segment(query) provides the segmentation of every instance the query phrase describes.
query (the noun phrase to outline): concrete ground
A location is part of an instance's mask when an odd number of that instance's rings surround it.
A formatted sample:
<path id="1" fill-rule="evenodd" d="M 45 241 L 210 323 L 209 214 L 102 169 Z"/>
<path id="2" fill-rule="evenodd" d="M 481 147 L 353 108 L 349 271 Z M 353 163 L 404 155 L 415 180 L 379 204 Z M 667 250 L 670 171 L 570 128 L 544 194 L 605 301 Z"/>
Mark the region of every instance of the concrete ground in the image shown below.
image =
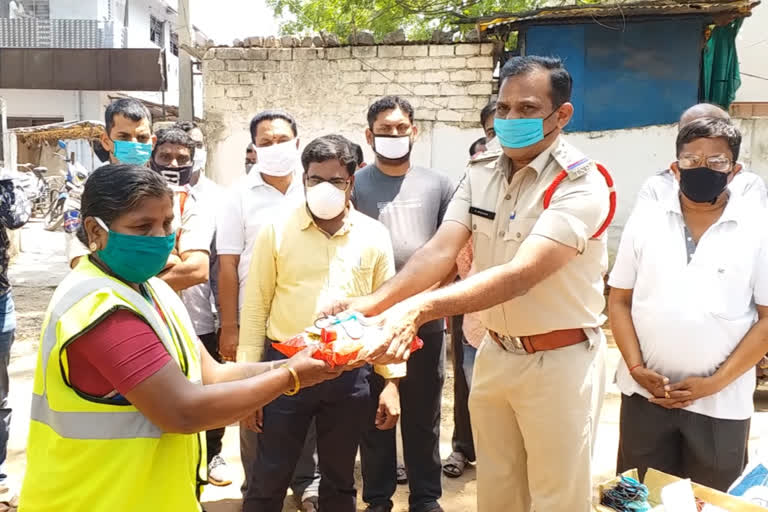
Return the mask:
<path id="1" fill-rule="evenodd" d="M 11 272 L 18 319 L 18 326 L 10 365 L 11 385 L 10 400 L 14 413 L 6 471 L 10 476 L 12 493 L 18 491 L 25 468 L 25 446 L 28 429 L 30 398 L 41 324 L 50 297 L 56 285 L 68 270 L 63 252 L 64 244 L 63 233 L 46 233 L 39 222 L 32 222 L 22 232 L 21 253 L 12 266 Z M 607 391 L 601 416 L 594 459 L 593 480 L 597 483 L 611 478 L 614 471 L 618 439 L 619 391 L 611 381 L 620 355 L 615 346 L 611 345 L 608 351 L 608 376 Z M 229 426 L 224 441 L 223 456 L 229 462 L 237 477 L 231 486 L 220 488 L 208 486 L 202 496 L 207 512 L 235 512 L 240 510 L 239 489 L 242 478 L 239 461 L 238 426 Z M 476 510 L 475 502 L 476 486 L 474 468 L 470 467 L 460 479 L 444 478 L 442 506 L 448 511 L 462 512 Z M 759 391 L 756 395 L 757 412 L 753 420 L 750 444 L 752 456 L 768 456 L 768 394 Z M 441 454 L 444 459 L 451 451 L 453 392 L 452 394 L 453 372 L 449 365 L 446 372 L 446 380 L 443 397 L 441 436 Z M 398 486 L 395 502 L 395 512 L 407 512 L 408 486 Z M 296 512 L 292 498 L 288 495 L 283 512 Z M 364 503 L 359 503 L 358 510 L 364 510 Z M 360 484 L 358 467 L 358 489 Z"/>

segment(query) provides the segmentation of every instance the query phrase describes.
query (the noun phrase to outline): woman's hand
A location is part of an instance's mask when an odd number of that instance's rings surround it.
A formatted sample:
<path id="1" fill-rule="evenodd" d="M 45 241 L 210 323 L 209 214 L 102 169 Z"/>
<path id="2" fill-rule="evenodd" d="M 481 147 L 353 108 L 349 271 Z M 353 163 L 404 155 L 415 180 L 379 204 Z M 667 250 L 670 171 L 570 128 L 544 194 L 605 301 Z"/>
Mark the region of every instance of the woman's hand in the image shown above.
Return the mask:
<path id="1" fill-rule="evenodd" d="M 326 362 L 313 358 L 312 355 L 316 349 L 310 348 L 306 348 L 285 362 L 297 373 L 301 388 L 306 388 L 337 377 L 344 371 L 344 367 L 331 368 Z"/>

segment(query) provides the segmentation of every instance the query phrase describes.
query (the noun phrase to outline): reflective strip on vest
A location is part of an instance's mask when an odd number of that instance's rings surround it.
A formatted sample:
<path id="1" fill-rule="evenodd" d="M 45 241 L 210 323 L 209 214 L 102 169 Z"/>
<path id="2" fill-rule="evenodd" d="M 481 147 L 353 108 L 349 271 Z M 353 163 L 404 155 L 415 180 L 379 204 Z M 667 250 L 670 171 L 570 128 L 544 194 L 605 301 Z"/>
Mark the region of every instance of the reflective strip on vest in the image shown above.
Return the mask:
<path id="1" fill-rule="evenodd" d="M 160 438 L 163 432 L 140 412 L 136 411 L 116 412 L 67 412 L 57 411 L 51 408 L 47 396 L 47 367 L 50 356 L 58 341 L 56 333 L 58 321 L 69 309 L 95 291 L 103 288 L 118 289 L 117 293 L 138 310 L 156 333 L 175 361 L 177 352 L 167 328 L 159 323 L 157 312 L 152 307 L 138 292 L 109 278 L 91 278 L 74 285 L 53 307 L 42 340 L 42 356 L 43 396 L 33 393 L 31 419 L 48 425 L 62 437 L 76 439 L 117 439 L 140 438 Z"/>
<path id="2" fill-rule="evenodd" d="M 104 440 L 111 439 L 160 438 L 163 432 L 146 418 L 142 413 L 137 411 L 115 412 L 68 412 L 54 411 L 50 407 L 46 396 L 32 394 L 31 419 L 47 425 L 62 437 L 72 439 Z"/>
<path id="3" fill-rule="evenodd" d="M 160 323 L 157 312 L 142 295 L 131 288 L 105 276 L 104 278 L 91 278 L 83 281 L 72 287 L 53 308 L 42 340 L 43 374 L 46 375 L 48 361 L 50 354 L 57 342 L 56 329 L 59 318 L 80 301 L 95 291 L 104 288 L 114 289 L 119 286 L 119 295 L 123 295 L 126 301 L 136 308 L 153 329 L 171 356 L 179 363 L 176 356 L 177 350 L 168 330 L 165 326 Z"/>

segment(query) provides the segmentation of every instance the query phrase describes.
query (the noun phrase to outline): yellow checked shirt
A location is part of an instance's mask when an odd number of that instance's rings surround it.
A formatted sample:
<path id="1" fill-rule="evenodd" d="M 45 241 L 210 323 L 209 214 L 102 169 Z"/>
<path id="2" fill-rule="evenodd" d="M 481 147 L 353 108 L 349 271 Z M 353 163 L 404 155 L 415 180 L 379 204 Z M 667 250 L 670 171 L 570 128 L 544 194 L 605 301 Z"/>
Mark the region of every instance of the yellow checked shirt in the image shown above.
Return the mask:
<path id="1" fill-rule="evenodd" d="M 350 207 L 342 228 L 331 237 L 319 229 L 304 205 L 282 219 L 266 225 L 260 231 L 255 244 L 240 319 L 238 361 L 260 361 L 264 353 L 266 338 L 278 341 L 285 341 L 311 326 L 323 308 L 337 300 L 371 294 L 395 273 L 393 252 L 389 233 L 385 226 Z M 375 366 L 375 371 L 386 378 L 402 378 L 406 372 L 406 364 Z"/>

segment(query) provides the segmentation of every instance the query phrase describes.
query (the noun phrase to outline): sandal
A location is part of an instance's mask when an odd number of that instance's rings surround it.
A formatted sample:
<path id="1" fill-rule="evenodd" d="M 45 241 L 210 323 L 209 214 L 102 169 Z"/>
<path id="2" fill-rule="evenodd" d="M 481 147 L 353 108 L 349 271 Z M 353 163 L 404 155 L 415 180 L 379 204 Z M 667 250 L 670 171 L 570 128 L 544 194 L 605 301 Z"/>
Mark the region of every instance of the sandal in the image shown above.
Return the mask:
<path id="1" fill-rule="evenodd" d="M 396 475 L 396 480 L 398 485 L 403 485 L 408 483 L 408 479 L 406 470 L 404 464 L 397 464 Z"/>
<path id="2" fill-rule="evenodd" d="M 448 477 L 453 478 L 457 478 L 463 475 L 465 468 L 469 461 L 461 452 L 454 451 L 446 460 L 442 468 L 444 474 Z"/>

